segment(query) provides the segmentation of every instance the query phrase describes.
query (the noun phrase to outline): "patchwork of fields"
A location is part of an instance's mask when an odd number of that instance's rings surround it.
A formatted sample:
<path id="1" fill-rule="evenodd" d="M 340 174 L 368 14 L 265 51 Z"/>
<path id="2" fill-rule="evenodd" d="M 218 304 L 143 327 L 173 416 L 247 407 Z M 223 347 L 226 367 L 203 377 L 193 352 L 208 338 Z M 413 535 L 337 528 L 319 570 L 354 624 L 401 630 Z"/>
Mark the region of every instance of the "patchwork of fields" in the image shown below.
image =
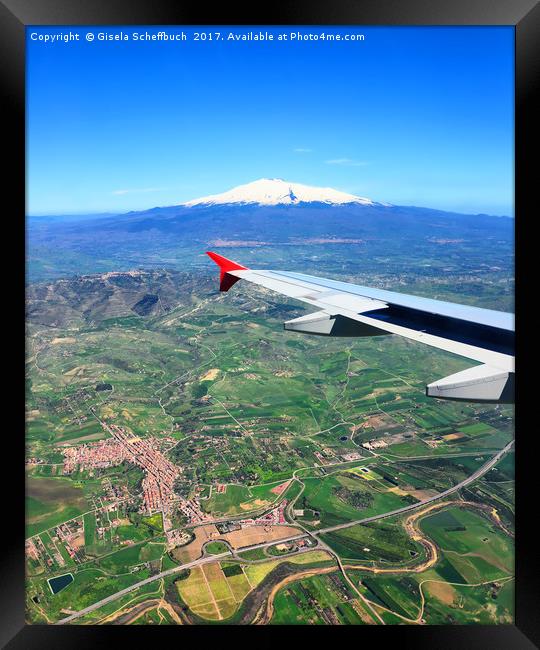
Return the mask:
<path id="1" fill-rule="evenodd" d="M 452 499 L 474 504 L 462 509 L 453 503 L 421 518 L 417 539 L 399 516 L 325 533 L 325 528 L 380 515 L 409 505 L 421 507 L 426 499 L 456 485 L 475 472 L 513 438 L 512 407 L 436 402 L 424 396 L 425 383 L 469 366 L 466 360 L 400 339 L 328 339 L 283 333 L 281 323 L 305 312 L 292 303 L 274 304 L 265 291 L 220 296 L 206 284 L 197 291 L 189 284 L 177 303 L 147 316 L 117 316 L 56 326 L 29 322 L 27 373 L 27 621 L 50 624 L 95 605 L 95 609 L 79 614 L 73 623 L 121 622 L 139 624 L 210 622 L 252 623 L 258 616 L 273 624 L 363 624 L 419 622 L 419 616 L 428 623 L 509 622 L 513 616 L 513 453 L 509 454 L 479 480 L 455 492 Z M 115 425 L 150 443 L 179 470 L 174 486 L 177 501 L 168 513 L 142 511 L 145 474 L 134 462 L 122 461 L 64 471 L 65 450 L 89 447 L 111 439 L 105 426 Z M 47 579 L 70 572 L 75 580 L 53 595 Z M 194 501 L 203 519 L 195 523 L 177 506 L 181 499 Z M 414 573 L 428 558 L 427 539 L 438 549 L 437 563 L 425 571 Z M 307 550 L 285 540 L 300 534 L 311 540 L 316 550 Z M 284 521 L 252 523 L 281 506 Z M 100 604 L 127 587 L 132 591 Z M 267 547 L 285 539 L 283 550 Z M 212 561 L 209 554 L 230 554 Z M 344 576 L 335 557 L 346 565 Z"/>

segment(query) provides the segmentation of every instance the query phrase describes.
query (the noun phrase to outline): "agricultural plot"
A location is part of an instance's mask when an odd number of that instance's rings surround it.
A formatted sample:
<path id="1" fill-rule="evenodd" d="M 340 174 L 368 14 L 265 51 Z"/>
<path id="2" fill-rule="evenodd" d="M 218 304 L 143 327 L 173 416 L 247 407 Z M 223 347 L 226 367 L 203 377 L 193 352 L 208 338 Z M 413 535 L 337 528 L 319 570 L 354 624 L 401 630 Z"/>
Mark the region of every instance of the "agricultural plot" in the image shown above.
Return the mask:
<path id="1" fill-rule="evenodd" d="M 356 595 L 344 581 L 338 572 L 327 575 L 321 575 L 296 581 L 280 590 L 274 598 L 274 611 L 271 624 L 307 625 L 363 624 L 366 620 L 366 614 Z"/>
<path id="2" fill-rule="evenodd" d="M 476 510 L 451 506 L 427 516 L 419 521 L 420 527 L 439 547 L 441 555 L 435 566 L 422 572 L 408 575 L 366 573 L 362 571 L 352 573 L 353 579 L 363 590 L 365 597 L 375 604 L 379 605 L 412 622 L 420 615 L 430 624 L 456 624 L 470 622 L 489 624 L 498 623 L 510 623 L 513 619 L 513 560 L 512 541 L 507 535 Z M 421 611 L 421 591 L 425 599 L 425 610 Z M 420 557 L 415 560 L 415 564 L 421 561 Z"/>
<path id="3" fill-rule="evenodd" d="M 324 534 L 321 537 L 328 545 L 344 559 L 365 564 L 386 566 L 391 565 L 408 565 L 416 563 L 423 557 L 423 547 L 408 536 L 400 523 L 389 521 L 373 522 L 350 527 L 342 530 Z"/>
<path id="4" fill-rule="evenodd" d="M 414 620 L 420 612 L 420 593 L 418 583 L 416 580 L 407 576 L 394 576 L 381 574 L 383 575 L 362 575 L 359 579 L 366 598 L 375 604 L 379 604 L 402 617 Z"/>
<path id="5" fill-rule="evenodd" d="M 112 576 L 99 569 L 91 568 L 84 568 L 73 573 L 75 579 L 68 586 L 57 594 L 53 595 L 45 579 L 31 579 L 27 585 L 27 602 L 36 596 L 39 600 L 41 611 L 46 613 L 49 620 L 44 619 L 43 614 L 35 614 L 39 622 L 54 622 L 65 616 L 61 610 L 72 610 L 83 609 L 91 604 L 108 596 L 147 577 L 149 573 L 144 570 L 138 572 Z"/>
<path id="6" fill-rule="evenodd" d="M 168 625 L 175 624 L 176 622 L 167 610 L 157 607 L 146 611 L 141 615 L 128 622 L 127 624 L 134 625 Z"/>
<path id="7" fill-rule="evenodd" d="M 273 483 L 254 486 L 250 487 L 232 484 L 226 485 L 224 491 L 220 492 L 216 489 L 212 490 L 212 496 L 203 502 L 203 506 L 206 512 L 212 513 L 216 517 L 227 515 L 235 515 L 251 511 L 263 509 L 268 507 L 279 498 L 279 494 L 271 492 L 281 483 L 279 481 Z"/>
<path id="8" fill-rule="evenodd" d="M 169 580 L 148 583 L 132 591 L 118 599 L 112 601 L 93 611 L 86 614 L 78 620 L 82 624 L 88 624 L 118 622 L 129 623 L 132 615 L 137 615 L 132 608 L 142 606 L 149 601 L 161 600 L 164 595 L 165 588 L 171 585 Z"/>
<path id="9" fill-rule="evenodd" d="M 242 581 L 236 576 L 226 577 L 219 563 L 192 568 L 188 577 L 182 580 L 177 580 L 176 585 L 181 598 L 198 617 L 208 620 L 221 620 L 229 618 L 236 610 L 238 604 L 246 594 L 246 580 Z M 235 592 L 238 596 L 243 593 L 238 601 Z"/>
<path id="10" fill-rule="evenodd" d="M 245 551 L 238 552 L 238 557 L 250 561 L 262 560 L 267 559 L 267 555 L 262 547 L 257 549 L 253 549 Z"/>
<path id="11" fill-rule="evenodd" d="M 262 563 L 246 565 L 230 562 L 212 563 L 190 569 L 189 574 L 176 580 L 175 584 L 182 601 L 199 617 L 205 620 L 216 621 L 226 620 L 234 614 L 248 593 L 255 588 L 280 564 L 283 560 L 273 560 Z M 314 551 L 295 556 L 286 560 L 299 565 L 310 565 L 328 562 L 329 556 L 324 552 Z"/>
<path id="12" fill-rule="evenodd" d="M 104 320 L 89 321 L 82 315 L 65 309 L 58 328 L 32 323 L 29 330 L 27 454 L 39 461 L 27 467 L 27 535 L 38 535 L 46 556 L 28 560 L 28 621 L 55 622 L 68 610 L 82 608 L 157 571 L 200 558 L 204 543 L 209 553 L 223 549 L 214 524 L 193 527 L 178 509 L 171 514 L 172 526 L 193 533 L 195 540 L 167 551 L 160 513 L 146 517 L 141 511 L 144 471 L 130 463 L 64 473 L 64 449 L 110 438 L 100 421 L 129 428 L 137 437 L 153 438 L 161 453 L 179 468 L 175 496 L 198 500 L 202 512 L 219 519 L 260 515 L 282 499 L 294 502 L 294 519 L 269 531 L 246 529 L 221 536 L 238 547 L 299 533 L 295 521 L 315 530 L 404 507 L 458 483 L 477 469 L 512 437 L 512 408 L 435 402 L 425 397 L 424 383 L 468 367 L 465 360 L 396 338 L 336 340 L 283 333 L 282 321 L 307 312 L 293 304 L 271 305 L 267 296 L 253 313 L 253 300 L 237 293 L 224 297 L 188 283 L 165 309 L 148 316 L 123 316 L 108 304 Z M 418 614 L 421 590 L 426 598 L 426 622 L 506 622 L 512 615 L 513 542 L 509 536 L 476 511 L 457 508 L 440 511 L 421 521 L 422 532 L 442 550 L 438 564 L 420 575 L 387 575 L 351 570 L 365 596 L 379 603 L 386 622 L 399 623 Z M 198 619 L 211 622 L 236 620 L 242 602 L 283 562 L 328 568 L 334 561 L 320 550 L 295 556 L 269 558 L 263 548 L 242 553 L 243 559 L 257 563 L 222 562 L 196 568 L 173 588 Z M 276 593 L 272 623 L 366 623 L 370 618 L 354 593 L 345 593 L 331 573 L 292 582 Z M 369 567 L 412 566 L 425 560 L 425 548 L 409 536 L 399 520 L 386 520 L 322 535 L 322 539 L 349 564 Z M 495 468 L 461 493 L 465 499 L 496 508 L 506 529 L 513 530 L 513 458 L 510 454 Z M 157 582 L 81 618 L 81 622 L 96 622 L 134 603 L 163 595 Z M 54 526 L 80 516 L 82 541 L 75 560 L 54 537 Z M 133 620 L 133 624 L 159 624 L 169 620 L 170 613 L 152 607 Z M 53 596 L 45 580 L 71 571 L 75 581 Z M 372 440 L 387 444 L 369 451 L 361 446 Z M 361 459 L 345 461 L 347 453 L 360 453 Z M 322 247 L 318 253 L 330 262 Z"/>
<path id="13" fill-rule="evenodd" d="M 463 508 L 452 507 L 427 517 L 421 523 L 422 529 L 433 539 L 442 550 L 446 561 L 463 579 L 457 581 L 472 584 L 483 581 L 496 580 L 513 575 L 514 568 L 513 547 L 512 539 L 492 522 L 478 512 Z M 448 578 L 448 569 L 444 577 Z"/>
<path id="14" fill-rule="evenodd" d="M 427 596 L 424 616 L 431 624 L 512 624 L 514 620 L 513 612 L 514 608 L 514 582 L 510 578 L 477 586 L 462 586 L 448 585 L 444 583 L 426 583 Z"/>
<path id="15" fill-rule="evenodd" d="M 78 486 L 68 479 L 62 478 L 41 478 L 29 477 L 26 482 L 26 512 L 27 536 L 29 537 L 79 515 L 89 509 L 89 505 L 87 501 L 82 487 Z"/>
<path id="16" fill-rule="evenodd" d="M 212 513 L 216 517 L 228 515 L 234 515 L 246 510 L 252 509 L 249 502 L 253 500 L 249 487 L 238 485 L 227 485 L 225 491 L 220 494 L 217 490 L 213 490 L 212 496 L 203 502 L 203 506 L 206 512 Z M 264 501 L 258 505 L 265 506 Z"/>
<path id="17" fill-rule="evenodd" d="M 320 479 L 304 479 L 306 489 L 300 498 L 301 506 L 309 517 L 303 520 L 305 524 L 315 528 L 322 528 L 348 521 L 360 519 L 407 505 L 403 494 L 395 493 L 393 485 L 383 486 L 380 481 L 369 481 L 350 473 L 340 473 Z"/>
<path id="18" fill-rule="evenodd" d="M 143 542 L 125 548 L 114 552 L 103 557 L 98 560 L 96 564 L 108 572 L 118 574 L 128 572 L 132 567 L 139 566 L 150 559 L 144 551 L 147 545 Z M 148 555 L 161 557 L 163 550 L 162 546 L 158 545 L 153 553 L 149 551 Z"/>
<path id="19" fill-rule="evenodd" d="M 243 568 L 251 584 L 255 585 L 260 583 L 270 572 L 282 562 L 285 561 L 300 565 L 304 565 L 334 562 L 326 551 L 312 551 L 300 554 L 281 560 L 271 560 L 267 562 L 258 564 L 252 564 Z"/>

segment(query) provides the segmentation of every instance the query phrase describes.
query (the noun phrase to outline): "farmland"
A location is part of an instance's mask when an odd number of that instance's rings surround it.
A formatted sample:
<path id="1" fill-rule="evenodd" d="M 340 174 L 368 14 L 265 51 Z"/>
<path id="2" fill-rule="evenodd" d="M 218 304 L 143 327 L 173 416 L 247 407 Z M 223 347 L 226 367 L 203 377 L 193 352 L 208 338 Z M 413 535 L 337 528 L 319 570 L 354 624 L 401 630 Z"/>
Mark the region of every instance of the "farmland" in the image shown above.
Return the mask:
<path id="1" fill-rule="evenodd" d="M 456 492 L 455 497 L 473 505 L 462 509 L 453 503 L 420 519 L 417 539 L 406 526 L 404 517 L 388 518 L 324 533 L 325 528 L 359 521 L 407 506 L 421 506 L 424 500 L 467 479 L 513 438 L 512 407 L 438 402 L 424 396 L 425 382 L 468 367 L 466 360 L 397 338 L 331 340 L 283 333 L 282 322 L 306 312 L 295 304 L 273 302 L 263 290 L 219 296 L 210 278 L 195 283 L 190 274 L 177 286 L 170 271 L 163 281 L 170 291 L 162 309 L 143 316 L 110 309 L 92 319 L 74 318 L 51 327 L 42 314 L 29 321 L 27 372 L 27 551 L 27 621 L 54 623 L 96 604 L 92 611 L 78 615 L 73 623 L 120 622 L 151 624 L 170 622 L 250 623 L 259 614 L 273 624 L 370 624 L 415 621 L 420 612 L 427 623 L 512 621 L 513 529 L 513 453 L 508 454 L 479 480 Z M 122 452 L 112 432 L 118 431 L 176 468 L 171 509 L 145 511 L 147 471 Z M 100 453 L 105 460 L 64 470 L 69 450 Z M 46 580 L 70 572 L 74 581 L 53 596 Z M 437 564 L 417 574 L 414 569 L 428 560 L 427 539 L 439 550 Z M 359 596 L 338 568 L 336 554 L 342 560 Z M 132 590 L 112 601 L 98 604 L 128 587 Z M 314 547 L 306 548 L 293 538 L 304 536 Z M 121 274 L 106 281 L 133 282 Z M 486 514 L 485 508 L 496 511 L 495 520 Z"/>

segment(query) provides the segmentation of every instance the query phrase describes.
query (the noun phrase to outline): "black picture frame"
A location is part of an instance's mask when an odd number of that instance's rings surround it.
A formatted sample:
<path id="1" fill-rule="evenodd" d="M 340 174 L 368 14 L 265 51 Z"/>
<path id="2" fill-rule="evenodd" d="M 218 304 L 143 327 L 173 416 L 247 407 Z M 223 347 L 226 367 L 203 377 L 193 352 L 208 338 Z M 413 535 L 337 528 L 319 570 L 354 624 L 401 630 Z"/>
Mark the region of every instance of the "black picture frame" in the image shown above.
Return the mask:
<path id="1" fill-rule="evenodd" d="M 516 57 L 515 80 L 515 191 L 517 283 L 516 300 L 518 364 L 521 368 L 516 413 L 516 510 L 517 520 L 516 555 L 516 625 L 480 626 L 418 626 L 343 628 L 295 628 L 303 641 L 374 643 L 393 642 L 422 648 L 505 649 L 533 648 L 540 646 L 540 625 L 538 553 L 536 539 L 535 456 L 532 449 L 537 433 L 528 426 L 527 411 L 534 407 L 533 384 L 524 378 L 529 360 L 525 351 L 527 320 L 521 306 L 522 302 L 529 308 L 519 289 L 520 281 L 527 287 L 528 274 L 522 270 L 527 237 L 527 223 L 534 220 L 535 148 L 530 144 L 538 109 L 534 96 L 540 73 L 540 8 L 536 0 L 333 0 L 306 0 L 264 5 L 264 13 L 254 5 L 247 7 L 222 3 L 211 8 L 200 2 L 153 0 L 0 0 L 0 42 L 2 86 L 5 92 L 5 136 L 12 138 L 4 160 L 9 159 L 4 184 L 13 202 L 11 214 L 13 221 L 24 223 L 25 199 L 24 143 L 25 139 L 25 26 L 30 25 L 337 25 L 513 25 L 515 29 Z M 275 646 L 279 636 L 292 642 L 290 628 L 220 627 L 207 626 L 184 628 L 69 626 L 29 626 L 24 623 L 24 477 L 23 470 L 24 424 L 17 417 L 15 426 L 19 434 L 9 443 L 15 469 L 9 490 L 18 488 L 20 497 L 14 497 L 5 504 L 3 521 L 10 521 L 10 534 L 3 533 L 3 552 L 0 558 L 0 644 L 15 649 L 72 647 L 78 650 L 127 642 L 134 634 L 136 643 L 157 644 L 171 638 L 180 643 L 256 643 L 265 647 Z M 24 226 L 18 225 L 15 234 L 24 257 Z M 19 305 L 25 289 L 20 294 L 17 289 L 12 305 Z M 24 280 L 24 260 L 18 270 Z"/>

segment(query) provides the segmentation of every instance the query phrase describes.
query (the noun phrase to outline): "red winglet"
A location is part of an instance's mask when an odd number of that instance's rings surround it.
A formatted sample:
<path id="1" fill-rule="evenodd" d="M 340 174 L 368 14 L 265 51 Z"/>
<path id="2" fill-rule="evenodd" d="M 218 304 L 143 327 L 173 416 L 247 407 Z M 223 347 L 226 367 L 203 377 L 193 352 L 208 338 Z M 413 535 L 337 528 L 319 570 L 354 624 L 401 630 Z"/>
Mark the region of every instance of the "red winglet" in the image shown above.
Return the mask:
<path id="1" fill-rule="evenodd" d="M 220 267 L 220 291 L 228 291 L 240 278 L 237 277 L 230 274 L 229 271 L 238 270 L 247 270 L 247 267 L 243 266 L 216 253 L 207 251 L 207 255 Z"/>

